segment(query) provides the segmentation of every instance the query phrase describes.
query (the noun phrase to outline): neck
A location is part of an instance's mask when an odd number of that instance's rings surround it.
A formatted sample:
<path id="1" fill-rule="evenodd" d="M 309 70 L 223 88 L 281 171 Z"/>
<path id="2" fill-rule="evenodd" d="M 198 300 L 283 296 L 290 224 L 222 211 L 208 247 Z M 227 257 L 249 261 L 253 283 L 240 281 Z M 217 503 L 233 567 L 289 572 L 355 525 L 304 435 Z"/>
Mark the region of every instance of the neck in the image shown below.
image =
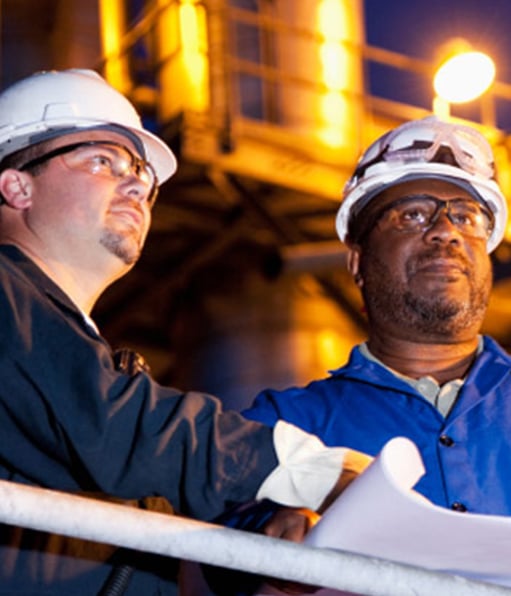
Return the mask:
<path id="1" fill-rule="evenodd" d="M 98 279 L 98 275 L 92 271 L 82 268 L 81 269 L 69 268 L 57 261 L 47 260 L 42 260 L 36 255 L 28 255 L 69 297 L 85 314 L 90 315 L 93 307 L 106 287 L 105 283 L 102 279 Z"/>
<path id="2" fill-rule="evenodd" d="M 440 385 L 465 376 L 473 363 L 478 348 L 478 335 L 476 334 L 466 339 L 461 339 L 447 343 L 443 342 L 421 343 L 407 339 L 386 337 L 383 342 L 378 335 L 374 334 L 369 339 L 368 346 L 372 354 L 390 368 L 402 374 L 415 379 L 428 375 L 433 377 Z"/>

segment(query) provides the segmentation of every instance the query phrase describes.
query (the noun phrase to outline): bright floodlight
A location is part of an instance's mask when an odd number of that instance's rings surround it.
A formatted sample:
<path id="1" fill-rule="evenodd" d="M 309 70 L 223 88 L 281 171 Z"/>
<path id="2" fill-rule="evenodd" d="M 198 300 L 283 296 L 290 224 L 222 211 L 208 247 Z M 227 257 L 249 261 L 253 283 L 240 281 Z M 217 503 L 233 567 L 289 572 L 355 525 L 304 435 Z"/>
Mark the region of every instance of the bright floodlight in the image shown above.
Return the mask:
<path id="1" fill-rule="evenodd" d="M 484 93 L 492 83 L 495 77 L 495 65 L 491 58 L 481 52 L 469 51 L 452 57 L 442 64 L 436 72 L 434 80 L 434 89 L 438 96 L 450 103 L 460 103 L 472 101 Z"/>

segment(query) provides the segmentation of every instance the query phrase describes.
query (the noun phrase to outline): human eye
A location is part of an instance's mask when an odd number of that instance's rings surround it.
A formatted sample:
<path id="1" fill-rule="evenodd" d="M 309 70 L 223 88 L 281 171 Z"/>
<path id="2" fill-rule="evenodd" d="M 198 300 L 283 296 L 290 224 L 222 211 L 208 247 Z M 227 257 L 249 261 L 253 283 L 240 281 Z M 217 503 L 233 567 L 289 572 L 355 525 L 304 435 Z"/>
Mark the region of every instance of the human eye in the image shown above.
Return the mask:
<path id="1" fill-rule="evenodd" d="M 418 222 L 423 223 L 426 219 L 426 215 L 425 210 L 421 207 L 408 207 L 400 212 L 399 216 L 402 221 L 413 222 Z"/>
<path id="2" fill-rule="evenodd" d="M 410 201 L 397 206 L 393 210 L 393 219 L 403 227 L 413 227 L 418 225 L 422 225 L 428 222 L 431 210 L 428 205 L 418 201 Z"/>
<path id="3" fill-rule="evenodd" d="M 87 160 L 90 168 L 93 173 L 104 173 L 110 175 L 113 173 L 114 167 L 114 156 L 106 150 L 97 149 L 95 152 L 91 153 L 87 156 Z"/>
<path id="4" fill-rule="evenodd" d="M 457 205 L 451 209 L 451 220 L 456 225 L 468 228 L 474 228 L 482 224 L 484 218 L 480 210 L 474 207 L 467 205 Z"/>
<path id="5" fill-rule="evenodd" d="M 115 155 L 110 149 L 99 145 L 86 145 L 79 148 L 68 157 L 68 161 L 72 161 L 72 166 L 80 168 L 93 174 L 111 176 L 115 167 Z"/>

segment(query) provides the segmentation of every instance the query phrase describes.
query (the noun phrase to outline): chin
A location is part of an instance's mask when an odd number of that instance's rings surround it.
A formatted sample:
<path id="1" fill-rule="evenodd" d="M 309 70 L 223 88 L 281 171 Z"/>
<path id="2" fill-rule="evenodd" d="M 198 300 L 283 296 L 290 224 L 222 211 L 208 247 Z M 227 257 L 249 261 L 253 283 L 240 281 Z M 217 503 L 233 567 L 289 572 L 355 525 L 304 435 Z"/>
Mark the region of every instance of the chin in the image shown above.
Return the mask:
<path id="1" fill-rule="evenodd" d="M 109 252 L 117 257 L 127 265 L 132 266 L 137 262 L 140 257 L 142 246 L 142 240 L 139 235 L 121 233 L 110 230 L 105 230 L 100 239 L 100 244 L 109 251 Z"/>
<path id="2" fill-rule="evenodd" d="M 121 251 L 114 253 L 123 263 L 131 268 L 136 264 L 140 257 L 140 251 L 139 250 L 135 251 Z"/>

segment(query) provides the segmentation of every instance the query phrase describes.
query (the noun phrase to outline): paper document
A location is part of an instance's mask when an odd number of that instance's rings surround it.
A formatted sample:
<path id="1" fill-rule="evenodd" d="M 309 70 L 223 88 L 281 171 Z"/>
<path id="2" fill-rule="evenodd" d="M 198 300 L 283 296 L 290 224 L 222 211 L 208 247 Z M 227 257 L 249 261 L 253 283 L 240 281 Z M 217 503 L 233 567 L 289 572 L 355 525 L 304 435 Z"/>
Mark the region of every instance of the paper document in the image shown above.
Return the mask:
<path id="1" fill-rule="evenodd" d="M 482 581 L 511 586 L 511 517 L 464 513 L 456 512 L 433 504 L 412 489 L 425 472 L 421 457 L 414 443 L 405 438 L 398 437 L 389 441 L 364 473 L 359 476 L 329 508 L 306 538 L 306 544 L 352 552 L 439 571 L 443 571 Z M 323 589 L 316 592 L 316 596 L 341 595 L 338 591 Z M 283 593 L 265 587 L 258 596 Z"/>

